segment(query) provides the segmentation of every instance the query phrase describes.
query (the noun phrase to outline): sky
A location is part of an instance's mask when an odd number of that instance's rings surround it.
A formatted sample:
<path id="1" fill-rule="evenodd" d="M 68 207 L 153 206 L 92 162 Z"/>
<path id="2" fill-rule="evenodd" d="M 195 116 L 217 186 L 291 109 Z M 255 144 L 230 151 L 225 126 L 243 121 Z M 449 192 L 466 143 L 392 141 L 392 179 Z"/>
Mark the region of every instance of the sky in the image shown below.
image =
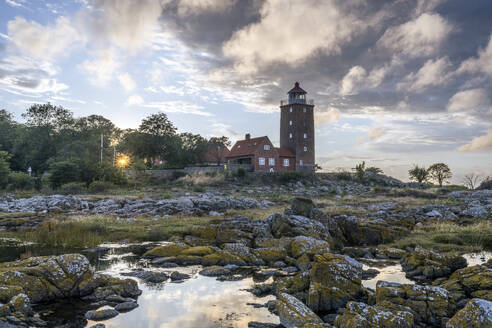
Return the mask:
<path id="1" fill-rule="evenodd" d="M 255 136 L 268 135 L 274 144 L 279 144 L 279 104 L 296 80 L 315 102 L 316 160 L 326 171 L 351 168 L 360 161 L 382 168 L 386 174 L 408 180 L 407 170 L 415 164 L 427 166 L 436 162 L 446 162 L 454 174 L 452 182 L 461 183 L 465 174 L 492 175 L 492 0 L 430 0 L 150 0 L 68 0 L 62 1 L 0 0 L 0 107 L 12 112 L 19 121 L 23 112 L 32 104 L 49 102 L 70 109 L 76 116 L 103 115 L 122 128 L 135 128 L 145 116 L 164 111 L 181 132 L 198 133 L 206 137 L 226 135 L 233 140 L 243 139 L 245 132 Z"/>

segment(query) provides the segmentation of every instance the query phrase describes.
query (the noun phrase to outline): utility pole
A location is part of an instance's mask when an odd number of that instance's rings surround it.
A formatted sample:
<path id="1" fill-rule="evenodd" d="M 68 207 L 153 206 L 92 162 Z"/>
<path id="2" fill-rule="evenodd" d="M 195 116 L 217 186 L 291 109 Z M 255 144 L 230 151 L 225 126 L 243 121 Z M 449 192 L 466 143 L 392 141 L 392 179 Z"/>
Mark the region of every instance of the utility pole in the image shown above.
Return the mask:
<path id="1" fill-rule="evenodd" d="M 100 162 L 102 166 L 103 158 L 103 134 L 101 134 L 100 152 Z"/>
<path id="2" fill-rule="evenodd" d="M 116 153 L 115 146 L 113 146 L 113 166 L 115 166 L 116 162 Z"/>

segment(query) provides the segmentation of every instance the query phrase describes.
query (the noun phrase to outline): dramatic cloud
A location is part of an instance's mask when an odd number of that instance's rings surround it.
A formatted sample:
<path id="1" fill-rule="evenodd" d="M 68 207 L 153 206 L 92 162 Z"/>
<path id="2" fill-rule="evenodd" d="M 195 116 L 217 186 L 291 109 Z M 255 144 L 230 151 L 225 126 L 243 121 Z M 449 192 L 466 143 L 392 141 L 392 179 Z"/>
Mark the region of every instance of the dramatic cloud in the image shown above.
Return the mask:
<path id="1" fill-rule="evenodd" d="M 404 82 L 400 83 L 398 86 L 399 89 L 405 89 L 411 91 L 419 92 L 426 91 L 428 87 L 441 85 L 445 83 L 449 80 L 450 76 L 449 72 L 447 72 L 451 65 L 447 56 L 439 59 L 434 60 L 430 59 L 419 69 L 417 73 L 411 73 L 405 78 Z"/>
<path id="2" fill-rule="evenodd" d="M 387 30 L 378 42 L 381 46 L 406 55 L 412 57 L 418 57 L 431 55 L 437 52 L 441 43 L 447 38 L 452 29 L 451 25 L 443 18 L 438 14 L 424 13 L 414 20 L 408 22 L 399 26 L 390 28 Z"/>
<path id="3" fill-rule="evenodd" d="M 236 70 L 241 73 L 251 73 L 257 71 L 261 66 L 277 62 L 292 64 L 299 63 L 306 59 L 316 51 L 320 51 L 329 54 L 340 53 L 341 46 L 349 42 L 355 34 L 359 33 L 368 22 L 363 22 L 350 13 L 343 12 L 335 1 L 328 0 L 324 1 L 308 0 L 293 3 L 282 0 L 266 0 L 261 9 L 261 18 L 259 22 L 251 24 L 235 33 L 231 39 L 224 44 L 223 51 L 226 57 L 232 58 L 236 63 Z"/>
<path id="4" fill-rule="evenodd" d="M 52 59 L 56 56 L 69 53 L 71 47 L 85 40 L 78 30 L 72 24 L 69 18 L 61 16 L 57 19 L 54 25 L 50 26 L 43 26 L 33 21 L 28 21 L 21 17 L 17 17 L 13 20 L 8 22 L 7 27 L 10 40 L 20 51 L 27 55 L 37 58 L 48 60 Z"/>
<path id="5" fill-rule="evenodd" d="M 470 58 L 464 61 L 460 66 L 457 73 L 469 72 L 467 73 L 475 73 L 482 72 L 489 75 L 492 75 L 492 33 L 486 49 L 480 49 L 478 52 L 478 58 Z"/>
<path id="6" fill-rule="evenodd" d="M 222 0 L 218 1 L 214 0 L 180 0 L 178 6 L 178 13 L 180 16 L 184 16 L 200 14 L 204 12 L 222 12 L 226 10 L 231 8 L 238 0 Z"/>
<path id="7" fill-rule="evenodd" d="M 350 71 L 345 76 L 342 81 L 340 90 L 340 94 L 342 95 L 346 95 L 350 94 L 355 90 L 357 85 L 361 83 L 366 77 L 366 70 L 360 66 L 355 66 L 350 69 Z"/>
<path id="8" fill-rule="evenodd" d="M 371 141 L 381 137 L 385 135 L 387 132 L 387 130 L 383 128 L 370 128 L 368 134 L 369 138 Z"/>
<path id="9" fill-rule="evenodd" d="M 169 113 L 177 113 L 190 114 L 202 116 L 214 116 L 210 113 L 202 110 L 205 108 L 202 106 L 191 103 L 184 101 L 168 101 L 166 102 L 153 102 L 146 104 L 141 105 L 144 107 L 158 109 L 164 112 Z"/>
<path id="10" fill-rule="evenodd" d="M 314 118 L 315 120 L 315 125 L 317 126 L 321 126 L 326 124 L 335 123 L 339 121 L 340 117 L 340 111 L 336 108 L 331 107 L 326 110 L 322 111 L 319 110 L 321 109 L 316 109 Z"/>
<path id="11" fill-rule="evenodd" d="M 142 97 L 138 95 L 133 95 L 129 96 L 125 103 L 126 107 L 127 106 L 141 105 L 144 104 L 144 101 Z"/>
<path id="12" fill-rule="evenodd" d="M 83 62 L 80 66 L 80 68 L 87 72 L 89 80 L 92 83 L 97 86 L 103 86 L 112 80 L 114 72 L 119 68 L 120 64 L 115 55 L 112 51 L 100 51 L 96 56 L 95 60 L 87 60 Z"/>
<path id="13" fill-rule="evenodd" d="M 487 150 L 491 149 L 492 151 L 492 130 L 489 130 L 487 134 L 483 136 L 477 137 L 472 140 L 471 143 L 464 145 L 460 147 L 459 148 L 460 151 L 472 151 Z"/>
<path id="14" fill-rule="evenodd" d="M 487 93 L 484 89 L 472 89 L 470 90 L 461 91 L 457 93 L 451 98 L 447 107 L 448 111 L 453 112 L 468 111 L 476 109 L 478 106 L 490 104 Z"/>

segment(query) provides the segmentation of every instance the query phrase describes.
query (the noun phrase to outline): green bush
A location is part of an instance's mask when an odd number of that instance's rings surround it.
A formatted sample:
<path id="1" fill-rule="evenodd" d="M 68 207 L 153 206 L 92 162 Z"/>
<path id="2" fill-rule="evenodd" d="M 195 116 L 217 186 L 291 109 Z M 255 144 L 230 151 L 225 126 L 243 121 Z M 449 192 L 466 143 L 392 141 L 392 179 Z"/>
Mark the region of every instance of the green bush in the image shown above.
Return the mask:
<path id="1" fill-rule="evenodd" d="M 0 151 L 0 188 L 1 188 L 5 187 L 8 181 L 8 179 L 10 171 L 9 159 L 10 157 L 7 152 L 3 151 Z"/>
<path id="2" fill-rule="evenodd" d="M 125 171 L 117 167 L 109 166 L 107 166 L 102 168 L 102 175 L 101 180 L 107 181 L 112 183 L 116 185 L 124 185 L 128 183 L 128 179 Z"/>
<path id="3" fill-rule="evenodd" d="M 274 175 L 276 180 L 281 183 L 285 184 L 290 182 L 294 182 L 306 177 L 306 173 L 293 171 L 291 172 L 278 172 Z"/>
<path id="4" fill-rule="evenodd" d="M 352 174 L 349 172 L 345 171 L 341 171 L 334 174 L 335 178 L 338 180 L 347 181 L 351 181 L 352 179 Z"/>
<path id="5" fill-rule="evenodd" d="M 74 163 L 66 161 L 62 161 L 54 163 L 50 166 L 50 172 L 51 174 L 49 178 L 52 189 L 57 189 L 64 184 L 71 182 L 75 182 L 79 180 L 79 171 L 78 166 Z"/>
<path id="6" fill-rule="evenodd" d="M 82 182 L 72 182 L 63 185 L 60 187 L 59 192 L 63 194 L 79 194 L 83 193 L 87 191 L 86 184 Z"/>
<path id="7" fill-rule="evenodd" d="M 246 170 L 243 168 L 238 168 L 235 173 L 235 176 L 242 178 L 246 176 Z"/>
<path id="8" fill-rule="evenodd" d="M 171 175 L 171 178 L 173 181 L 186 176 L 189 175 L 186 172 L 182 171 L 173 171 Z"/>
<path id="9" fill-rule="evenodd" d="M 194 192 L 205 192 L 205 188 L 203 186 L 197 185 L 198 186 L 194 186 L 193 189 Z"/>
<path id="10" fill-rule="evenodd" d="M 33 190 L 34 188 L 35 183 L 34 178 L 23 172 L 13 172 L 9 174 L 8 179 L 8 184 L 7 189 L 11 191 L 20 190 L 27 190 L 25 191 Z"/>
<path id="11" fill-rule="evenodd" d="M 114 184 L 110 182 L 106 181 L 95 181 L 90 184 L 89 189 L 90 192 L 95 193 L 104 192 L 110 189 L 114 188 Z"/>

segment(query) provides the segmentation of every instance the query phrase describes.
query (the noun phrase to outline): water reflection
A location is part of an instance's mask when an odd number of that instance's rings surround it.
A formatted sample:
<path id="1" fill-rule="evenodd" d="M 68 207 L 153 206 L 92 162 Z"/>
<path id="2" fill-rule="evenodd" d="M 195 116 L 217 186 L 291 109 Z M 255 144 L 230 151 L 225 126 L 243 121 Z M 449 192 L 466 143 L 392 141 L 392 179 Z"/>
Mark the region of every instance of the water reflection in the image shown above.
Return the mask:
<path id="1" fill-rule="evenodd" d="M 389 282 L 395 282 L 405 284 L 414 284 L 414 281 L 410 280 L 405 277 L 405 273 L 402 268 L 400 264 L 395 263 L 390 265 L 382 267 L 377 265 L 373 265 L 363 264 L 363 271 L 371 268 L 376 269 L 380 271 L 377 276 L 371 279 L 365 280 L 362 281 L 362 286 L 375 290 L 377 282 L 381 280 Z"/>
<path id="2" fill-rule="evenodd" d="M 488 260 L 492 259 L 492 252 L 481 251 L 483 252 L 476 253 L 472 253 L 464 254 L 463 257 L 467 260 L 468 266 L 479 265 L 486 263 Z"/>

